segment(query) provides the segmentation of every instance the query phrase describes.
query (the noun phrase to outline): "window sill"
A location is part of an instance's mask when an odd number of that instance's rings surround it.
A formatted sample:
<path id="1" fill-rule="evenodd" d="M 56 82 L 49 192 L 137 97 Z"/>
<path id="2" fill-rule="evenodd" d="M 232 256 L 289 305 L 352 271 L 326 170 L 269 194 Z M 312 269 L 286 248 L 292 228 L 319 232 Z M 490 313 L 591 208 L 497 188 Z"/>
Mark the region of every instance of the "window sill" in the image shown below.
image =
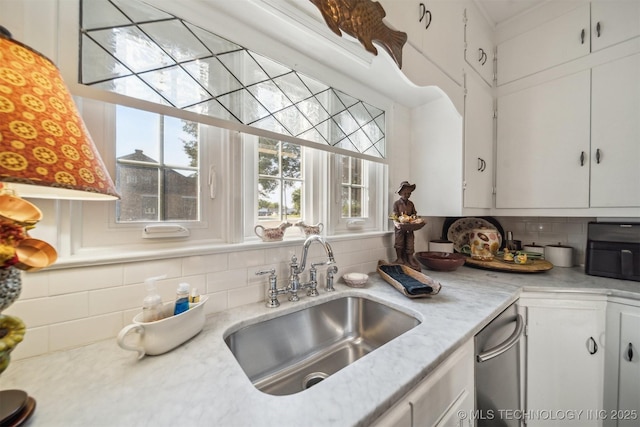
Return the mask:
<path id="1" fill-rule="evenodd" d="M 178 248 L 176 248 L 174 242 L 140 246 L 131 246 L 112 248 L 89 249 L 81 250 L 76 254 L 59 258 L 57 262 L 45 270 L 73 268 L 144 261 L 224 253 L 229 253 L 252 250 L 277 248 L 302 245 L 305 239 L 301 237 L 275 242 L 263 242 L 256 239 L 240 243 L 233 244 L 214 242 L 205 242 Z M 330 236 L 324 236 L 330 243 L 358 239 L 391 235 L 392 231 L 374 231 L 370 232 L 353 233 Z"/>

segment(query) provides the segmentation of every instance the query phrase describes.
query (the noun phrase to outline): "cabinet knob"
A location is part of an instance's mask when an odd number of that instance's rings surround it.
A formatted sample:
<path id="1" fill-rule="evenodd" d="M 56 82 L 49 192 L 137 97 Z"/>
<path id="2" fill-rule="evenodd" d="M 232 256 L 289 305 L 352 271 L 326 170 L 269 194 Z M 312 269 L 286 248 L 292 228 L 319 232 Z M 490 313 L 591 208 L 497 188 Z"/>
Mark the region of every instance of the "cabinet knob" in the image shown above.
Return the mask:
<path id="1" fill-rule="evenodd" d="M 596 354 L 598 350 L 598 347 L 596 342 L 594 338 L 592 337 L 590 337 L 588 341 L 588 352 L 592 355 Z"/>
<path id="2" fill-rule="evenodd" d="M 584 44 L 585 40 L 586 33 L 584 27 L 581 32 L 581 36 L 580 34 L 581 40 L 581 44 Z"/>
<path id="3" fill-rule="evenodd" d="M 481 172 L 484 172 L 486 168 L 486 161 L 479 157 L 478 158 L 478 166 L 477 170 Z"/>
<path id="4" fill-rule="evenodd" d="M 585 153 L 586 152 L 582 151 L 580 157 L 580 165 L 583 166 L 584 166 L 585 157 Z"/>
<path id="5" fill-rule="evenodd" d="M 596 32 L 598 39 L 601 35 L 601 23 L 599 22 L 597 22 L 596 27 Z"/>
<path id="6" fill-rule="evenodd" d="M 627 359 L 630 363 L 632 361 L 633 357 L 633 347 L 632 343 L 629 343 L 627 349 Z"/>
<path id="7" fill-rule="evenodd" d="M 596 152 L 596 163 L 599 164 L 600 164 L 601 157 L 601 153 L 600 149 L 597 149 Z"/>

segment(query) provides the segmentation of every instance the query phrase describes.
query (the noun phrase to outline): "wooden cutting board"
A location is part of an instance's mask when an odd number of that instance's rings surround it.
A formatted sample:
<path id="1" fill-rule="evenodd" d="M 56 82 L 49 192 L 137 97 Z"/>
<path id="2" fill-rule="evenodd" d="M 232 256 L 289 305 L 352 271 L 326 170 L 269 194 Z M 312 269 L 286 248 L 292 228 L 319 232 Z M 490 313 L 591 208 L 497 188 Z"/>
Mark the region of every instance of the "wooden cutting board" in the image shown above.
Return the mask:
<path id="1" fill-rule="evenodd" d="M 538 259 L 531 260 L 526 264 L 516 264 L 512 262 L 506 262 L 501 260 L 495 259 L 491 261 L 486 261 L 478 260 L 468 257 L 465 262 L 465 265 L 486 269 L 505 272 L 526 273 L 535 273 L 547 271 L 553 268 L 553 264 L 546 260 Z"/>

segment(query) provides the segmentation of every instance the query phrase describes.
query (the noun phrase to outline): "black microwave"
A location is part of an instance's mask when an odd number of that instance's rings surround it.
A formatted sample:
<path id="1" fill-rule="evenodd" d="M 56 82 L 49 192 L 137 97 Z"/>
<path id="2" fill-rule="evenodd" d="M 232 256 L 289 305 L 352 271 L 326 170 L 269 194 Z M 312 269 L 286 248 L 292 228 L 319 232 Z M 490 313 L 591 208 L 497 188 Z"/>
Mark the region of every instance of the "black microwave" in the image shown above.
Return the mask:
<path id="1" fill-rule="evenodd" d="M 635 281 L 640 281 L 640 223 L 589 222 L 588 226 L 585 270 L 586 274 Z"/>

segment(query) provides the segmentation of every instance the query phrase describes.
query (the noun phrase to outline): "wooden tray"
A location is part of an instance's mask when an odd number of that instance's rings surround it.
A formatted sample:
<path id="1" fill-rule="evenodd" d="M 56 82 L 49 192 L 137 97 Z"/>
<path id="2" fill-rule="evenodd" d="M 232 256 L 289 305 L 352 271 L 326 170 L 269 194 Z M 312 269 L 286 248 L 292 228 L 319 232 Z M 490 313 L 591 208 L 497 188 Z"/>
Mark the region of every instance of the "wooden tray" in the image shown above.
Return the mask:
<path id="1" fill-rule="evenodd" d="M 438 294 L 441 288 L 441 284 L 429 277 L 407 266 L 401 264 L 389 263 L 379 259 L 377 270 L 381 277 L 404 295 L 410 298 L 418 298 L 427 297 Z M 417 294 L 410 294 L 404 286 L 393 277 L 392 277 L 380 268 L 385 266 L 398 266 L 402 269 L 403 273 L 423 284 L 429 286 L 433 290 L 429 293 Z"/>
<path id="2" fill-rule="evenodd" d="M 526 264 L 516 264 L 512 262 L 507 262 L 495 259 L 491 261 L 486 261 L 478 260 L 468 257 L 465 262 L 465 265 L 486 269 L 505 272 L 528 273 L 537 273 L 547 271 L 553 268 L 553 264 L 548 261 L 540 259 L 535 259 Z"/>

